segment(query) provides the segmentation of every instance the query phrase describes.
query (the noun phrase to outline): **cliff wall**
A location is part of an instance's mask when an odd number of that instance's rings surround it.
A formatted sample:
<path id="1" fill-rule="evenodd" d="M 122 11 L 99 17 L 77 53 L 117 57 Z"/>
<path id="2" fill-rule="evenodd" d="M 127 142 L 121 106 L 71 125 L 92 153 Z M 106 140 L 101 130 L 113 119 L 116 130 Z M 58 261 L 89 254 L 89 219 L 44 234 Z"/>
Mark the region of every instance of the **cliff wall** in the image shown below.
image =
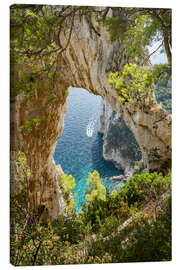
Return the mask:
<path id="1" fill-rule="evenodd" d="M 104 101 L 103 100 L 101 104 L 101 108 L 100 123 L 99 132 L 103 134 L 103 156 L 105 160 L 113 162 L 118 169 L 124 170 L 125 175 L 131 171 L 132 171 L 134 166 L 135 162 L 141 159 L 141 152 L 139 147 L 132 133 L 126 125 L 124 121 L 118 114 L 118 113 L 112 110 L 111 106 Z"/>

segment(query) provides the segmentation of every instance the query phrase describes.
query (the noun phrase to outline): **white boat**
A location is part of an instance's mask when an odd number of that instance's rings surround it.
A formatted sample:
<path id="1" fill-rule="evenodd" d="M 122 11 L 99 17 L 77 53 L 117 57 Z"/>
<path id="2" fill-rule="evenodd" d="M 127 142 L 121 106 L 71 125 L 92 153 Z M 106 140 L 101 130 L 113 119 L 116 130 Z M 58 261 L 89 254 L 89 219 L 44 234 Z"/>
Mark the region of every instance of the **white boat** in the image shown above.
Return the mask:
<path id="1" fill-rule="evenodd" d="M 89 123 L 87 126 L 86 130 L 86 134 L 88 137 L 92 137 L 94 130 L 94 126 L 96 122 L 96 120 L 94 120 L 90 122 Z"/>

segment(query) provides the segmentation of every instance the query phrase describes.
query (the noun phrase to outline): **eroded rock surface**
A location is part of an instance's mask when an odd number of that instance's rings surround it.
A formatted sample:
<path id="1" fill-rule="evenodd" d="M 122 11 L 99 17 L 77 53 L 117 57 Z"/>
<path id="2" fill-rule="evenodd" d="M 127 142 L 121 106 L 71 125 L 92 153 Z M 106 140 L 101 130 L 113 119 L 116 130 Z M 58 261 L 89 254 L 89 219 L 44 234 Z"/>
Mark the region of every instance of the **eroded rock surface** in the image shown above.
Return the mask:
<path id="1" fill-rule="evenodd" d="M 99 132 L 103 134 L 103 156 L 105 160 L 113 162 L 118 169 L 123 170 L 125 175 L 129 172 L 133 170 L 135 162 L 141 159 L 141 152 L 139 147 L 132 133 L 126 125 L 123 119 L 119 115 L 118 113 L 112 110 L 111 106 L 104 101 L 103 100 L 101 104 L 101 108 L 100 123 Z"/>
<path id="2" fill-rule="evenodd" d="M 53 154 L 56 146 L 56 142 L 62 133 L 64 126 L 64 118 L 67 111 L 67 102 L 68 90 L 64 91 L 64 86 L 61 82 L 57 80 L 53 90 L 49 91 L 45 80 L 42 80 L 43 86 L 43 92 L 39 91 L 35 97 L 28 99 L 23 93 L 16 97 L 15 105 L 11 117 L 11 122 L 14 127 L 12 131 L 11 131 L 15 141 L 12 145 L 15 145 L 14 150 L 20 149 L 22 151 L 26 154 L 27 160 L 31 173 L 30 179 L 28 185 L 29 206 L 32 211 L 37 212 L 39 207 L 45 207 L 41 218 L 44 219 L 50 218 L 51 219 L 55 218 L 59 213 L 63 214 L 65 206 L 61 190 L 59 188 L 60 177 L 63 173 L 60 165 L 56 166 L 53 158 Z M 49 101 L 52 96 L 52 92 L 57 97 L 53 100 Z"/>

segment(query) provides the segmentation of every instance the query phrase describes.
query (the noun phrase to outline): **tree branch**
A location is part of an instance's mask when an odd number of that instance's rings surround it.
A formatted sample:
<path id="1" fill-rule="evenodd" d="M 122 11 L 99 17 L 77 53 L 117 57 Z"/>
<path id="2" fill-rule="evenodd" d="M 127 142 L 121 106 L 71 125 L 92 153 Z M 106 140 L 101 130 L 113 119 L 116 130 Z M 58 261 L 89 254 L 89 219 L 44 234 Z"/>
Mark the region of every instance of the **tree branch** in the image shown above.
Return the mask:
<path id="1" fill-rule="evenodd" d="M 156 49 L 145 58 L 141 64 L 142 65 L 144 65 L 147 60 L 149 60 L 149 58 L 161 48 L 163 44 L 163 41 Z"/>
<path id="2" fill-rule="evenodd" d="M 104 21 L 110 8 L 111 7 L 107 7 L 104 11 L 104 12 L 101 19 L 98 20 L 98 22 Z"/>
<path id="3" fill-rule="evenodd" d="M 34 266 L 38 255 L 39 250 L 41 246 L 42 242 L 40 241 L 38 246 L 36 250 L 36 252 L 33 257 L 32 265 Z"/>

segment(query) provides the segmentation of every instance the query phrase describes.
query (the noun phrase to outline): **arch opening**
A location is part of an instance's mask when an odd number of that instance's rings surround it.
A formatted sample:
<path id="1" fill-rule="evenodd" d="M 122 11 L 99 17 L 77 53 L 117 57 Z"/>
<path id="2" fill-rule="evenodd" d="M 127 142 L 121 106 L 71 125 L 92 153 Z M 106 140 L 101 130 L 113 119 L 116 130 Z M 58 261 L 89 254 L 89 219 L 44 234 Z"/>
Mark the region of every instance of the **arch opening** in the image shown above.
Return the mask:
<path id="1" fill-rule="evenodd" d="M 60 164 L 62 169 L 65 174 L 71 174 L 76 179 L 76 186 L 73 192 L 78 195 L 75 196 L 76 206 L 76 210 L 78 213 L 81 209 L 81 203 L 85 203 L 85 195 L 87 186 L 86 181 L 88 177 L 88 173 L 97 170 L 102 178 L 102 182 L 109 192 L 116 188 L 123 185 L 123 181 L 114 181 L 110 180 L 111 177 L 123 174 L 123 170 L 117 169 L 113 163 L 105 160 L 103 157 L 103 135 L 99 133 L 101 107 L 102 99 L 100 96 L 94 95 L 81 88 L 75 88 L 69 87 L 68 106 L 68 110 L 65 117 L 63 133 L 57 142 L 54 154 L 54 158 L 56 165 Z"/>

